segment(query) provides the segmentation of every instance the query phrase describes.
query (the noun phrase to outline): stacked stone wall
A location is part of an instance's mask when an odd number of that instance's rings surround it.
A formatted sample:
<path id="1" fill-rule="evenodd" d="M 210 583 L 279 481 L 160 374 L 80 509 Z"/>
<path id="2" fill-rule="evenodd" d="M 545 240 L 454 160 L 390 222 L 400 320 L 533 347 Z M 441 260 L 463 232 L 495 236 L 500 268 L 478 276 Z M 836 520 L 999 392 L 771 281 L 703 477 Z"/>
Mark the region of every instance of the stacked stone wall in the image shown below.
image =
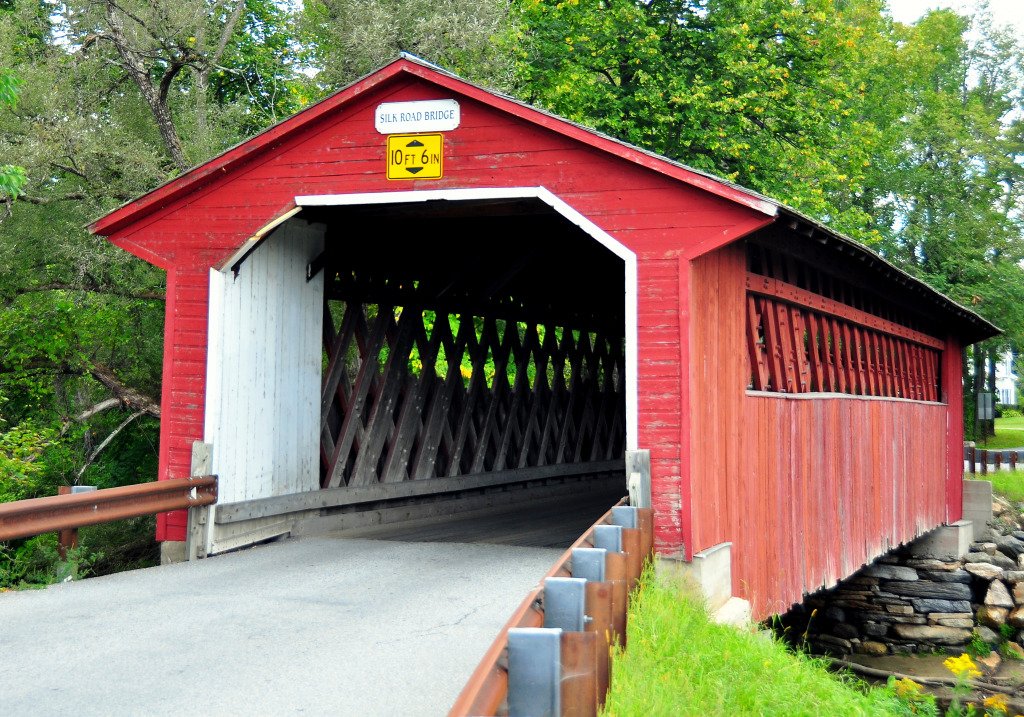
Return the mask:
<path id="1" fill-rule="evenodd" d="M 1024 533 L 1014 519 L 994 523 L 988 541 L 971 544 L 971 552 L 959 560 L 941 560 L 919 556 L 913 545 L 897 549 L 832 588 L 809 597 L 804 604 L 781 619 L 790 639 L 808 643 L 812 650 L 834 654 L 878 654 L 944 651 L 951 654 L 963 652 L 971 641 L 984 641 L 991 648 L 1024 653 L 1020 646 L 1024 636 Z M 996 505 L 1004 514 L 1009 506 Z M 1012 534 L 1004 535 L 1001 530 L 1012 530 Z"/>

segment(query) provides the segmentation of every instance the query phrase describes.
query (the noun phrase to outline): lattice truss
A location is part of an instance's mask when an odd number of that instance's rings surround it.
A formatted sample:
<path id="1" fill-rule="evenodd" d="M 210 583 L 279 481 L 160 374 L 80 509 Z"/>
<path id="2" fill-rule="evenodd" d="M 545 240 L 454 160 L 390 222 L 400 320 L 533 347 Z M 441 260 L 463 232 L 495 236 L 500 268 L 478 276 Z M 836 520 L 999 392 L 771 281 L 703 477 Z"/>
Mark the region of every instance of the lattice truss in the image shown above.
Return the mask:
<path id="1" fill-rule="evenodd" d="M 619 458 L 625 453 L 624 339 L 607 331 L 581 331 L 539 322 L 519 322 L 491 317 L 437 312 L 383 304 L 326 300 L 324 315 L 325 364 L 321 408 L 321 478 L 323 487 L 356 486 Z"/>
<path id="2" fill-rule="evenodd" d="M 752 244 L 748 248 L 747 299 L 747 345 L 751 371 L 750 389 L 791 393 L 829 392 L 935 401 L 940 401 L 940 358 L 945 343 L 924 331 L 915 316 L 870 293 L 771 249 Z"/>

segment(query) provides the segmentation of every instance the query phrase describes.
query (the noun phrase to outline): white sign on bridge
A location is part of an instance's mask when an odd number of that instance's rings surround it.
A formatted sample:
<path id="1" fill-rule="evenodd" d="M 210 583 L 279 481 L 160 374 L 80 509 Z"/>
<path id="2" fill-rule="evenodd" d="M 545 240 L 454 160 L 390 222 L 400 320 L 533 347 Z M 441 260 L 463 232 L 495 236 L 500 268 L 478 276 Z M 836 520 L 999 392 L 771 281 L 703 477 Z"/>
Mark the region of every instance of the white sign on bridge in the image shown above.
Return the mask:
<path id="1" fill-rule="evenodd" d="M 375 129 L 382 134 L 399 134 L 448 131 L 458 127 L 461 119 L 459 104 L 454 99 L 386 103 L 379 104 L 375 113 Z"/>

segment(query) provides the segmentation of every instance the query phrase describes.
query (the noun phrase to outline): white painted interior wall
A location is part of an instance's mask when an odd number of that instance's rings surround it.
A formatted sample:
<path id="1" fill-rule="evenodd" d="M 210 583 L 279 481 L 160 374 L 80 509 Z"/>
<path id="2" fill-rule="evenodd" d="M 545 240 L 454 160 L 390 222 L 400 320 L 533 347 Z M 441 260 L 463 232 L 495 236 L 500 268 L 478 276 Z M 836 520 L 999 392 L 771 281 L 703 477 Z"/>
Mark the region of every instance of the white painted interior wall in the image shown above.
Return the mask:
<path id="1" fill-rule="evenodd" d="M 307 283 L 306 266 L 324 249 L 324 227 L 293 218 L 280 226 L 242 262 L 236 278 L 229 265 L 222 271 L 210 270 L 209 332 L 204 440 L 212 445 L 212 471 L 219 476 L 219 504 L 223 504 L 315 490 L 319 487 L 319 440 L 322 332 L 323 271 Z"/>

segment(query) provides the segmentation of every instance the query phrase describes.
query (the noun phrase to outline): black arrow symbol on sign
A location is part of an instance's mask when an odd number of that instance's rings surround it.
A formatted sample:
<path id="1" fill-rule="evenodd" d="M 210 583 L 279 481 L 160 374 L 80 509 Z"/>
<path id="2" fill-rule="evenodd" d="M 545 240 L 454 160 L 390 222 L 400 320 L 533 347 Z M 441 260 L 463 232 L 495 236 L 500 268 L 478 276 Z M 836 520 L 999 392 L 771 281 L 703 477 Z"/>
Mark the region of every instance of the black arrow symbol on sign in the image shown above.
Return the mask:
<path id="1" fill-rule="evenodd" d="M 417 173 L 423 169 L 423 167 L 409 167 L 408 166 L 407 171 L 414 174 Z"/>
<path id="2" fill-rule="evenodd" d="M 414 140 L 405 146 L 410 147 L 421 147 L 425 146 L 425 145 L 417 140 Z"/>

